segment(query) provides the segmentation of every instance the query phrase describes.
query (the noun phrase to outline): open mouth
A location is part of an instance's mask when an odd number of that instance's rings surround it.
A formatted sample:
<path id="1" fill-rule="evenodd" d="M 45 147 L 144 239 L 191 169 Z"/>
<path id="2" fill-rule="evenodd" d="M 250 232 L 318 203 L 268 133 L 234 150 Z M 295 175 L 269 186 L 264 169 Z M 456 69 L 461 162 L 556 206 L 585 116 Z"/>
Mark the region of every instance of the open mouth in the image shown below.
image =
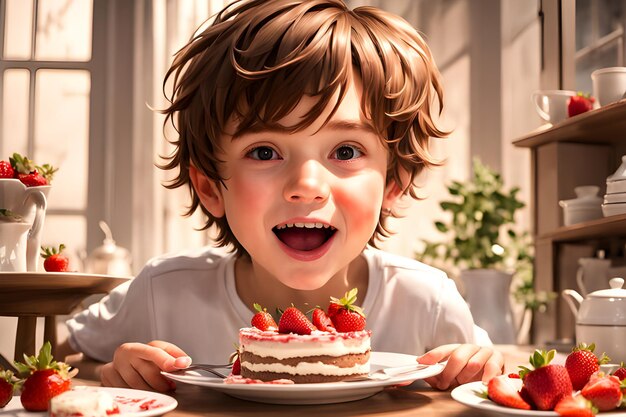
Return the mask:
<path id="1" fill-rule="evenodd" d="M 337 230 L 330 225 L 319 223 L 296 223 L 294 224 L 282 224 L 274 227 L 273 231 L 280 241 L 290 248 L 301 251 L 311 251 L 320 247 L 332 237 Z"/>

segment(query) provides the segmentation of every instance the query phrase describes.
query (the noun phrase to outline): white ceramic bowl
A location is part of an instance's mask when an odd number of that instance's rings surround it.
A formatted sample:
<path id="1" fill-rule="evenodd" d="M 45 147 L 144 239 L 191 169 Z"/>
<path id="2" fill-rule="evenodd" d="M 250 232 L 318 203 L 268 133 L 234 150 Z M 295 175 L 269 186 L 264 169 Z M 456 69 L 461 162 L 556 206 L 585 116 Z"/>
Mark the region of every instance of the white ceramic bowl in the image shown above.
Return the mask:
<path id="1" fill-rule="evenodd" d="M 593 94 L 597 99 L 600 105 L 604 106 L 611 103 L 619 101 L 623 96 L 626 91 L 626 67 L 611 67 L 607 68 L 604 68 L 593 71 L 591 75 L 593 87 Z"/>
<path id="2" fill-rule="evenodd" d="M 626 192 L 621 193 L 605 194 L 603 203 L 605 204 L 626 203 Z"/>
<path id="3" fill-rule="evenodd" d="M 602 204 L 602 212 L 604 216 L 605 217 L 606 217 L 623 214 L 626 213 L 626 203 L 615 203 L 613 204 Z"/>

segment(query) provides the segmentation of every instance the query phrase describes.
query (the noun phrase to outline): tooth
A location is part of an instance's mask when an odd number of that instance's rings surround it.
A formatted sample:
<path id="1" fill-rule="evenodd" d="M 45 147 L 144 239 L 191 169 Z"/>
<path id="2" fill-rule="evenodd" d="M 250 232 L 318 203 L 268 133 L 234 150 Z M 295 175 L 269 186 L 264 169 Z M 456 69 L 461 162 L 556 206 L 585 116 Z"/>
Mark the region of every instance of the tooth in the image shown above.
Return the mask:
<path id="1" fill-rule="evenodd" d="M 303 223 L 295 223 L 294 225 L 296 226 L 294 227 L 301 228 L 305 227 L 305 224 Z"/>
<path id="2" fill-rule="evenodd" d="M 315 223 L 315 228 L 322 228 L 325 226 L 321 223 Z"/>
<path id="3" fill-rule="evenodd" d="M 315 223 L 305 223 L 304 226 L 306 228 L 314 228 L 316 227 Z"/>
<path id="4" fill-rule="evenodd" d="M 289 228 L 294 227 L 294 224 L 292 223 L 287 223 L 289 224 L 284 225 Z"/>

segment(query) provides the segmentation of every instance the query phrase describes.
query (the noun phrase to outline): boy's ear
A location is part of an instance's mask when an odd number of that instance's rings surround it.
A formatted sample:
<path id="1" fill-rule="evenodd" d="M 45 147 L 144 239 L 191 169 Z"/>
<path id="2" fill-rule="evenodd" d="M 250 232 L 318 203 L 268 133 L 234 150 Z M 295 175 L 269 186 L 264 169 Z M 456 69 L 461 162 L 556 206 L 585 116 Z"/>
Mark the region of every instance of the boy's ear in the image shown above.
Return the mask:
<path id="1" fill-rule="evenodd" d="M 408 184 L 410 181 L 410 176 L 408 172 L 404 170 L 401 170 L 400 175 L 400 179 L 403 184 L 399 184 L 396 180 L 393 179 L 386 185 L 384 194 L 382 208 L 392 208 L 397 200 L 404 194 L 405 186 L 404 184 Z"/>
<path id="2" fill-rule="evenodd" d="M 224 204 L 222 194 L 218 184 L 214 181 L 208 178 L 193 166 L 189 166 L 189 175 L 195 190 L 202 204 L 214 217 L 219 218 L 223 217 L 225 214 Z"/>
<path id="3" fill-rule="evenodd" d="M 397 200 L 403 195 L 403 189 L 395 180 L 391 180 L 387 185 L 384 193 L 382 207 L 385 208 L 392 208 Z"/>

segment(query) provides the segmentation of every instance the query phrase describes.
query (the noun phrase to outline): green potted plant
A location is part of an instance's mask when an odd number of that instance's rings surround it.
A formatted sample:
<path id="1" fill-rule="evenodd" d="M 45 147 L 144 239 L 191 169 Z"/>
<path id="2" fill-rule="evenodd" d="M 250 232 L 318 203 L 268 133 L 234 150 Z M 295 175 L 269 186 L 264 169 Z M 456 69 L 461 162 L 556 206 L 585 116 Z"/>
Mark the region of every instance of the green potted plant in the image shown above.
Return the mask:
<path id="1" fill-rule="evenodd" d="M 535 293 L 533 289 L 533 269 L 532 242 L 528 232 L 520 231 L 516 223 L 515 214 L 526 205 L 518 198 L 519 188 L 505 189 L 502 176 L 475 158 L 473 162 L 473 172 L 471 180 L 464 182 L 454 181 L 447 187 L 452 199 L 440 202 L 440 206 L 449 216 L 448 222 L 436 221 L 435 226 L 438 231 L 446 235 L 447 239 L 440 242 L 425 241 L 423 250 L 416 258 L 450 270 L 450 265 L 459 272 L 459 278 L 464 288 L 464 295 L 477 324 L 488 332 L 495 343 L 516 343 L 519 334 L 528 332 L 533 311 L 544 307 L 553 296 L 546 293 Z M 514 275 L 516 284 L 513 293 L 515 300 L 523 304 L 524 318 L 516 330 L 509 299 Z"/>

